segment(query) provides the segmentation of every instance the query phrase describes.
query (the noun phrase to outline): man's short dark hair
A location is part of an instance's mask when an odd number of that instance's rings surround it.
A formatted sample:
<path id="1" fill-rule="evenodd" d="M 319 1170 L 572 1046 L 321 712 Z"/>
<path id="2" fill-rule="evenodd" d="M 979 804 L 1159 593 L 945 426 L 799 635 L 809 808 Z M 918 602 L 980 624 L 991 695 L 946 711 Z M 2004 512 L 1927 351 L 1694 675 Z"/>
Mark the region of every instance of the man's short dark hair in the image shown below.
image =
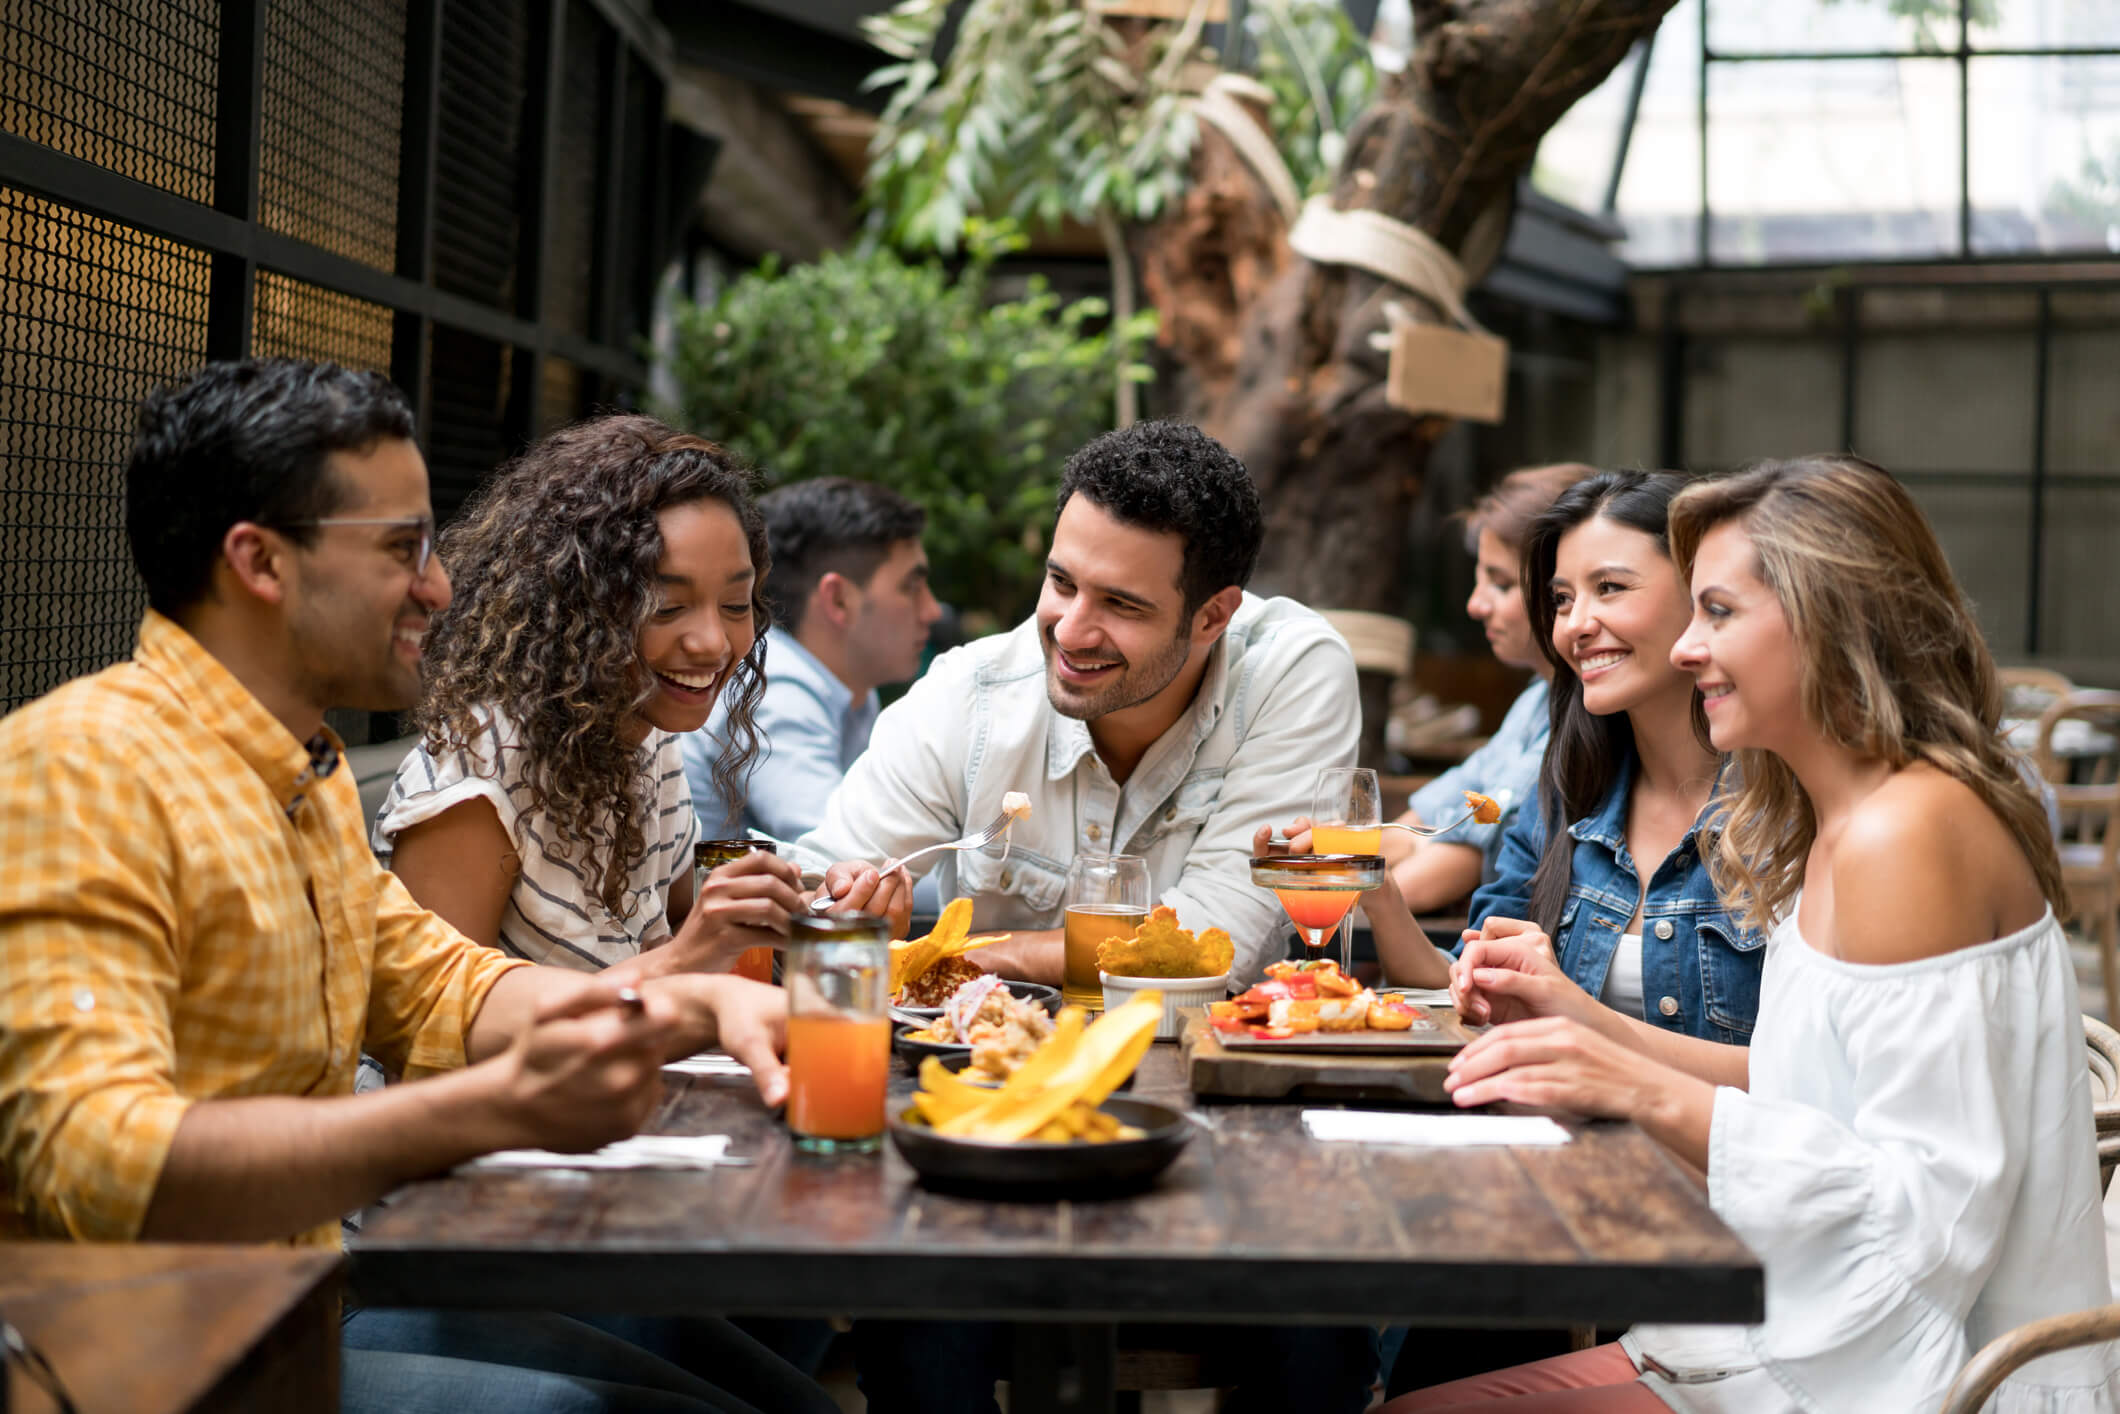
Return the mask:
<path id="1" fill-rule="evenodd" d="M 1223 588 L 1246 585 L 1254 569 L 1263 539 L 1263 521 L 1256 487 L 1241 460 L 1193 425 L 1167 421 L 1148 421 L 1104 434 L 1081 448 L 1066 463 L 1056 505 L 1061 510 L 1077 492 L 1123 523 L 1158 532 L 1176 532 L 1185 543 L 1180 581 L 1186 617 Z"/>
<path id="2" fill-rule="evenodd" d="M 126 475 L 126 528 L 132 556 L 153 608 L 167 615 L 188 609 L 206 596 L 222 541 L 231 526 L 246 521 L 279 529 L 302 545 L 312 543 L 314 531 L 294 524 L 331 515 L 345 503 L 345 491 L 329 473 L 325 462 L 332 452 L 365 452 L 386 439 L 412 439 L 413 417 L 404 396 L 382 376 L 331 364 L 279 358 L 210 363 L 179 384 L 155 390 L 142 403 Z"/>
<path id="3" fill-rule="evenodd" d="M 864 586 L 897 544 L 922 537 L 927 512 L 881 484 L 840 477 L 818 477 L 795 482 L 767 494 L 758 502 L 766 518 L 771 565 L 765 589 L 777 621 L 798 633 L 810 596 L 826 573 L 836 572 L 859 585 Z"/>

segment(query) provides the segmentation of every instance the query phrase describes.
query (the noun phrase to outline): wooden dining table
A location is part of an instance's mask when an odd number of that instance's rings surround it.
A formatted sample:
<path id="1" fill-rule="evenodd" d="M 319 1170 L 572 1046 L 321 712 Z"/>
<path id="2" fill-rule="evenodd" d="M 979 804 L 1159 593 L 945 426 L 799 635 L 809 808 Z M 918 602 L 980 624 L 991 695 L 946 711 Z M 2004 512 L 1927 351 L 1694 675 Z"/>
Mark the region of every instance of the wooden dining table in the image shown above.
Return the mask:
<path id="1" fill-rule="evenodd" d="M 1175 1164 L 1144 1192 L 1098 1200 L 961 1196 L 929 1191 L 896 1153 L 818 1159 L 795 1151 L 780 1120 L 761 1107 L 746 1077 L 672 1076 L 652 1131 L 726 1135 L 751 1164 L 710 1170 L 480 1171 L 411 1184 L 370 1215 L 351 1256 L 354 1298 L 366 1304 L 656 1313 L 701 1312 L 1019 1321 L 1011 1407 L 1014 1411 L 1111 1409 L 1118 1322 L 1621 1327 L 1633 1322 L 1758 1322 L 1765 1312 L 1760 1262 L 1711 1211 L 1698 1181 L 1632 1123 L 1566 1121 L 1574 1142 L 1547 1148 L 1408 1148 L 1314 1141 L 1301 1124 L 1301 1104 L 1214 1103 L 1191 1095 L 1177 1047 L 1158 1043 L 1140 1065 L 1132 1094 L 1190 1112 L 1196 1132 Z M 893 1111 L 914 1085 L 904 1065 L 894 1063 Z"/>

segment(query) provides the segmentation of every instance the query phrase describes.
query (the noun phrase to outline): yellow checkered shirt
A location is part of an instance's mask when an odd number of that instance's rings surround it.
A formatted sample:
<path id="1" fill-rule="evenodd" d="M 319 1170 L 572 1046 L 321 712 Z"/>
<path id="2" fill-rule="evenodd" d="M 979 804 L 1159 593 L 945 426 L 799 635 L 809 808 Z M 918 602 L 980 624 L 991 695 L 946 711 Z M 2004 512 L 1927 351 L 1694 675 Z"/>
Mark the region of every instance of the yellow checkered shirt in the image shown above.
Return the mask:
<path id="1" fill-rule="evenodd" d="M 132 659 L 68 684 L 0 721 L 0 1231 L 98 1241 L 137 1238 L 178 1124 L 193 1100 L 254 1095 L 349 1095 L 363 1048 L 409 1075 L 463 1065 L 463 1035 L 494 980 L 520 962 L 474 944 L 424 909 L 372 858 L 350 770 L 315 777 L 308 750 L 213 657 L 173 622 L 149 610 Z M 336 1222 L 299 1235 L 302 1242 L 336 1243 Z"/>

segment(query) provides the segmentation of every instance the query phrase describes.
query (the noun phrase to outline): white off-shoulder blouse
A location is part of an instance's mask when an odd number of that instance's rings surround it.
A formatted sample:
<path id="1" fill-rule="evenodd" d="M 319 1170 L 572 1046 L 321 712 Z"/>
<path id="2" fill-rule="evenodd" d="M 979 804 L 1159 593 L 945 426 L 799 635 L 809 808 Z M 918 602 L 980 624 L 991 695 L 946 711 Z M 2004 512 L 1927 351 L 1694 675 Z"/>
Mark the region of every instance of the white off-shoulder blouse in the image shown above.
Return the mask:
<path id="1" fill-rule="evenodd" d="M 1992 1338 L 2030 1320 L 2106 1304 L 2109 1290 L 2085 1048 L 2074 972 L 2063 933 L 2051 911 L 2034 926 L 1978 946 L 1895 966 L 1853 964 L 1817 953 L 1799 936 L 1795 904 L 1770 937 L 1747 1089 L 1720 1088 L 1714 1102 L 1708 1173 L 1711 1206 L 1763 1259 L 1767 1320 L 1754 1327 L 1639 1326 L 1623 1340 L 1649 1388 L 1673 1408 L 1705 1414 L 1805 1411 L 1934 1411 L 1965 1360 Z M 1988 1407 L 2004 1414 L 2073 1414 L 2120 1409 L 2120 1350 L 2109 1344 L 2042 1358 L 2005 1383 Z"/>

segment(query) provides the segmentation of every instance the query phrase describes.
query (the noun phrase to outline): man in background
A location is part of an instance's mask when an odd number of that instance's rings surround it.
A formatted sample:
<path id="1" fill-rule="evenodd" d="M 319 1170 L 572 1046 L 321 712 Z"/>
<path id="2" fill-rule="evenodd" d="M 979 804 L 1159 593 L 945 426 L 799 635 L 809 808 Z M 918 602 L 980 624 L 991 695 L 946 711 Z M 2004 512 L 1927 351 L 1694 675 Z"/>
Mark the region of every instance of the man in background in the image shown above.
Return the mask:
<path id="1" fill-rule="evenodd" d="M 762 748 L 745 783 L 718 783 L 713 772 L 727 745 L 727 701 L 705 725 L 682 742 L 687 779 L 705 837 L 755 832 L 790 841 L 818 825 L 830 794 L 866 747 L 879 712 L 878 687 L 915 678 L 931 629 L 943 612 L 929 589 L 927 559 L 921 541 L 926 511 L 879 484 L 829 476 L 796 482 L 762 497 L 771 557 L 766 589 L 777 618 L 767 657 L 767 682 L 754 716 Z"/>

